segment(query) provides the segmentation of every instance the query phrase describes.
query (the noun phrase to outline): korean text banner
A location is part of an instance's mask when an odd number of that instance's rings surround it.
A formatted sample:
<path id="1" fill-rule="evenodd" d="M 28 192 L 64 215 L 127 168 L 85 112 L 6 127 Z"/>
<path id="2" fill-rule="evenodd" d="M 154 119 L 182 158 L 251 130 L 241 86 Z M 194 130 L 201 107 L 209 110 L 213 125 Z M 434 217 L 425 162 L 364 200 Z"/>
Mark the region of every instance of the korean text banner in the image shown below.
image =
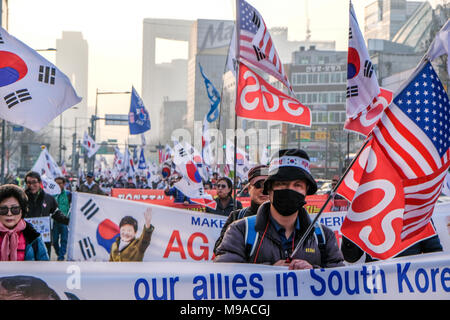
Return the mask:
<path id="1" fill-rule="evenodd" d="M 136 240 L 141 237 L 145 220 L 144 213 L 147 208 L 152 208 L 152 216 L 151 223 L 154 227 L 149 245 L 145 249 L 143 261 L 208 261 L 212 260 L 214 244 L 226 220 L 223 216 L 208 214 L 139 202 L 119 199 L 85 193 L 74 193 L 72 207 L 68 248 L 68 260 L 83 261 L 109 261 L 111 247 L 118 239 L 120 232 L 120 225 L 123 218 L 130 217 L 137 223 Z"/>
<path id="2" fill-rule="evenodd" d="M 259 265 L 224 263 L 163 262 L 121 263 L 95 262 L 3 262 L 0 266 L 0 285 L 7 283 L 2 291 L 2 298 L 35 298 L 33 293 L 38 293 L 40 299 L 91 300 L 215 300 L 231 301 L 252 300 L 328 300 L 393 299 L 397 300 L 416 299 L 450 300 L 450 254 L 432 253 L 420 256 L 399 258 L 365 264 L 333 268 L 290 271 L 285 267 Z M 210 318 L 217 319 L 223 314 L 231 314 L 231 309 L 218 308 L 209 312 Z M 179 316 L 188 314 L 185 307 L 167 309 L 167 315 Z M 40 290 L 32 290 L 35 285 Z M 231 308 L 232 303 L 226 304 Z"/>

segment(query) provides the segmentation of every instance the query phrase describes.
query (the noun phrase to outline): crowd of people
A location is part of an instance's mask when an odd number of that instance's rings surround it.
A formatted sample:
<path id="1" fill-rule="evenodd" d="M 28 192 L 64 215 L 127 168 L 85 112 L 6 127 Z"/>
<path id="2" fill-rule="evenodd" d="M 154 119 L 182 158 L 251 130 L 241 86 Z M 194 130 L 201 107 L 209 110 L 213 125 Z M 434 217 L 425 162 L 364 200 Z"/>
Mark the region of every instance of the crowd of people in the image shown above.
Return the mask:
<path id="1" fill-rule="evenodd" d="M 207 208 L 206 212 L 226 216 L 227 220 L 214 246 L 215 262 L 259 263 L 283 266 L 293 269 L 325 268 L 343 266 L 345 261 L 353 262 L 361 258 L 364 252 L 343 236 L 343 245 L 339 247 L 333 231 L 324 225 L 319 223 L 310 227 L 312 223 L 308 213 L 304 208 L 306 196 L 317 193 L 318 186 L 309 168 L 310 159 L 305 151 L 298 149 L 285 149 L 273 154 L 270 166 L 260 165 L 253 167 L 248 173 L 248 179 L 241 187 L 240 194 L 246 194 L 250 200 L 250 206 L 244 207 L 233 195 L 233 182 L 230 178 L 213 175 L 211 180 L 205 183 L 205 188 L 214 188 L 217 192 L 215 199 L 217 206 L 215 210 Z M 73 191 L 104 195 L 108 195 L 108 187 L 135 188 L 150 188 L 145 178 L 139 177 L 118 181 L 105 181 L 101 177 L 96 181 L 93 172 L 88 172 L 75 188 L 66 177 L 59 177 L 55 179 L 61 190 L 59 194 L 52 196 L 43 191 L 40 174 L 31 170 L 25 176 L 23 186 L 11 183 L 0 186 L 0 260 L 5 261 L 36 260 L 50 260 L 53 245 L 57 260 L 66 260 L 68 228 L 72 195 Z M 174 185 L 180 177 L 175 174 L 151 186 L 161 189 L 180 203 L 190 204 L 190 199 L 180 192 Z M 406 250 L 401 255 L 409 255 L 443 250 L 437 235 L 432 238 L 420 242 Z M 131 240 L 121 231 L 110 261 L 125 261 L 121 251 L 127 249 Z M 24 218 L 46 218 L 51 235 L 45 238 Z M 149 243 L 152 229 L 150 215 L 146 219 L 146 227 L 149 231 L 147 238 L 134 240 Z M 133 235 L 133 225 L 132 221 L 122 223 L 128 226 L 129 234 Z M 373 261 L 372 257 L 366 255 L 366 262 Z M 339 177 L 334 177 L 333 181 L 334 187 Z M 131 251 L 130 256 L 138 253 Z"/>

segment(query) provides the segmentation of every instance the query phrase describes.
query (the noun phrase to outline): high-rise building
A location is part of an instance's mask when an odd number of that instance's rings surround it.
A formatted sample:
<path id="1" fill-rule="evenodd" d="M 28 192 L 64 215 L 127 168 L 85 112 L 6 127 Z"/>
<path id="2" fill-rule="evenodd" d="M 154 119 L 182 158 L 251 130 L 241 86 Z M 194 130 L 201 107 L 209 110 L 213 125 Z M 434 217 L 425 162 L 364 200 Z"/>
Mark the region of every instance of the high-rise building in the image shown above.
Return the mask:
<path id="1" fill-rule="evenodd" d="M 192 131 L 194 127 L 194 121 L 202 121 L 210 108 L 210 102 L 208 98 L 205 85 L 204 80 L 201 74 L 199 65 L 201 65 L 204 73 L 220 93 L 222 90 L 222 83 L 223 75 L 226 71 L 226 62 L 234 26 L 234 21 L 214 20 L 207 20 L 199 19 L 192 24 L 191 35 L 191 39 L 189 43 L 188 82 L 188 92 L 187 107 L 186 128 Z"/>
<path id="2" fill-rule="evenodd" d="M 155 143 L 157 144 L 160 139 L 161 126 L 165 126 L 160 117 L 164 100 L 177 101 L 186 100 L 187 96 L 187 60 L 183 59 L 179 59 L 175 60 L 170 63 L 156 64 L 157 39 L 162 39 L 188 42 L 190 39 L 190 32 L 193 21 L 186 20 L 160 19 L 146 18 L 143 22 L 143 45 L 142 68 L 142 92 L 141 96 L 148 111 L 149 110 L 152 126 L 148 140 L 151 144 Z"/>
<path id="3" fill-rule="evenodd" d="M 392 40 L 396 34 L 409 18 L 423 2 L 400 0 L 377 0 L 365 7 L 365 18 L 364 37 L 366 40 L 371 39 L 377 39 Z"/>
<path id="4" fill-rule="evenodd" d="M 176 129 L 183 128 L 186 120 L 186 110 L 187 108 L 185 100 L 177 101 L 172 101 L 167 99 L 163 101 L 163 105 L 161 109 L 161 113 L 160 118 L 164 125 L 160 127 L 161 131 L 160 134 L 161 142 L 166 141 L 171 141 L 171 136 Z"/>
<path id="5" fill-rule="evenodd" d="M 423 2 L 412 2 L 400 1 L 394 2 L 378 1 L 366 7 L 366 25 L 365 30 L 375 30 L 385 23 L 389 24 L 393 21 L 391 16 L 387 15 L 377 24 L 370 24 L 371 19 L 367 19 L 367 12 L 372 10 L 375 4 L 382 3 L 381 9 L 385 9 L 386 3 L 392 6 L 395 2 L 399 7 L 400 3 L 404 11 L 406 5 L 406 19 L 400 24 L 396 22 L 396 32 L 389 40 L 381 34 L 373 33 L 366 33 L 366 38 L 371 59 L 377 73 L 377 77 L 382 87 L 395 91 L 413 70 L 417 65 L 425 53 L 428 49 L 436 34 L 447 21 L 450 16 L 450 6 L 447 4 L 436 4 L 434 8 L 427 1 Z M 445 82 L 447 79 L 447 72 L 437 72 Z"/>
<path id="6" fill-rule="evenodd" d="M 63 148 L 61 155 L 63 160 L 67 161 L 72 154 L 73 134 L 78 133 L 78 139 L 82 138 L 80 133 L 84 132 L 87 128 L 89 122 L 87 118 L 90 113 L 88 109 L 88 43 L 83 37 L 82 32 L 68 31 L 63 31 L 61 38 L 56 40 L 56 66 L 69 78 L 77 93 L 82 98 L 81 102 L 65 111 L 59 116 L 52 121 L 50 125 L 53 129 L 54 133 L 51 140 L 50 151 L 57 161 L 59 161 L 59 153 L 60 147 Z M 60 145 L 60 135 L 61 137 L 61 146 Z"/>
<path id="7" fill-rule="evenodd" d="M 143 50 L 142 79 L 142 97 L 149 110 L 152 121 L 152 128 L 150 136 L 150 143 L 162 142 L 161 132 L 166 136 L 166 130 L 162 128 L 165 124 L 161 116 L 161 109 L 165 101 L 186 101 L 187 107 L 187 113 L 184 118 L 182 114 L 176 115 L 184 119 L 183 126 L 192 132 L 194 127 L 194 121 L 202 121 L 210 106 L 203 79 L 199 67 L 201 63 L 204 73 L 222 94 L 223 76 L 226 71 L 225 66 L 234 26 L 234 21 L 224 20 L 212 20 L 200 19 L 195 21 L 160 19 L 144 19 Z M 188 42 L 188 60 L 181 59 L 170 63 L 157 64 L 155 60 L 157 51 L 156 42 L 158 38 Z M 283 63 L 287 63 L 291 61 L 292 52 L 306 42 L 298 41 L 288 41 L 287 36 L 287 28 L 274 28 L 270 31 Z M 321 42 L 316 45 L 323 49 L 330 49 L 330 44 L 334 49 L 334 42 Z M 228 119 L 223 125 L 227 127 L 233 127 L 233 119 Z M 232 108 L 226 102 L 221 108 L 226 109 Z M 229 114 L 228 110 L 222 110 L 222 114 Z"/>
<path id="8" fill-rule="evenodd" d="M 293 61 L 289 68 L 289 78 L 295 94 L 300 102 L 309 107 L 312 113 L 312 123 L 311 128 L 307 128 L 293 125 L 287 125 L 286 140 L 287 147 L 299 147 L 307 151 L 311 159 L 311 169 L 316 178 L 329 178 L 335 174 L 341 174 L 346 164 L 347 154 L 354 152 L 355 146 L 354 142 L 358 138 L 354 137 L 347 150 L 347 140 L 349 136 L 342 131 L 346 116 L 347 52 L 348 51 L 322 50 L 316 50 L 315 45 L 308 48 L 302 47 L 293 54 Z"/>

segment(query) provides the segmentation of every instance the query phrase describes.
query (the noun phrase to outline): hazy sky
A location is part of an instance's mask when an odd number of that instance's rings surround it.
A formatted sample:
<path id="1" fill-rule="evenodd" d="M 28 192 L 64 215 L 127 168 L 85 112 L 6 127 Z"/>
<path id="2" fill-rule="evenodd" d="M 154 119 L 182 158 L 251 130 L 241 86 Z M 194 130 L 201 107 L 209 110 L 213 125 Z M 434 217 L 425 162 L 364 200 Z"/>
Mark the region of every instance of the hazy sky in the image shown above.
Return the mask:
<path id="1" fill-rule="evenodd" d="M 129 91 L 132 85 L 140 92 L 141 88 L 142 33 L 144 18 L 188 19 L 193 20 L 200 18 L 209 19 L 223 19 L 234 20 L 234 0 L 79 0 L 9 0 L 9 32 L 33 48 L 38 49 L 56 47 L 56 39 L 61 38 L 63 31 L 81 31 L 89 46 L 89 106 L 94 105 L 96 87 L 101 91 Z M 336 40 L 337 50 L 346 50 L 348 33 L 348 0 L 308 0 L 308 9 L 313 40 Z M 306 27 L 306 0 L 248 0 L 261 14 L 269 27 L 285 26 L 289 28 L 289 40 L 304 40 Z M 168 61 L 174 58 L 187 58 L 187 44 L 164 40 L 158 42 L 157 62 Z M 364 7 L 375 0 L 354 0 L 353 3 L 361 29 L 364 24 Z M 119 103 L 121 111 L 113 113 L 127 113 L 129 108 L 129 97 L 116 97 L 115 104 Z M 55 62 L 55 52 L 41 52 L 49 61 Z"/>
<path id="2" fill-rule="evenodd" d="M 105 0 L 9 0 L 9 32 L 33 48 L 37 49 L 55 47 L 57 38 L 61 38 L 63 31 L 81 31 L 89 46 L 89 105 L 95 104 L 95 89 L 128 91 L 132 84 L 140 92 L 141 84 L 142 36 L 143 18 L 197 19 L 201 18 L 234 20 L 233 8 L 234 0 Z M 313 40 L 336 40 L 337 49 L 345 50 L 347 45 L 348 23 L 348 0 L 309 0 L 310 27 Z M 248 0 L 259 11 L 269 27 L 282 26 L 289 26 L 289 39 L 294 40 L 304 40 L 306 27 L 305 0 Z M 158 42 L 157 62 L 168 61 L 174 58 L 187 57 L 187 44 L 164 40 Z M 364 5 L 374 0 L 354 1 L 355 9 L 362 22 Z M 54 62 L 55 52 L 43 52 L 42 55 Z M 179 50 L 169 50 L 174 47 Z"/>

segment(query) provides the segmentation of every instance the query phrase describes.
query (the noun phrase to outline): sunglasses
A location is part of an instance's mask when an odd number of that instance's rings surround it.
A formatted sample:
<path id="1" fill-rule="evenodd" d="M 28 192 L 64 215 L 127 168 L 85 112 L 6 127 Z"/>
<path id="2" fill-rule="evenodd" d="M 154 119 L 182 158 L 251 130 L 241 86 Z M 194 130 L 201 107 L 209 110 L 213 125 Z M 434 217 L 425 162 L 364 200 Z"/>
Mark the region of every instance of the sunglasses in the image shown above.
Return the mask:
<path id="1" fill-rule="evenodd" d="M 227 188 L 228 186 L 225 184 L 218 184 L 217 187 L 219 189 L 223 188 Z"/>
<path id="2" fill-rule="evenodd" d="M 253 186 L 257 189 L 260 189 L 264 187 L 264 180 L 260 180 L 255 183 L 251 185 Z"/>
<path id="3" fill-rule="evenodd" d="M 10 210 L 13 215 L 19 215 L 21 212 L 21 207 L 19 206 L 10 207 L 10 208 L 6 206 L 1 206 L 0 209 L 0 215 L 3 216 L 7 215 Z"/>

